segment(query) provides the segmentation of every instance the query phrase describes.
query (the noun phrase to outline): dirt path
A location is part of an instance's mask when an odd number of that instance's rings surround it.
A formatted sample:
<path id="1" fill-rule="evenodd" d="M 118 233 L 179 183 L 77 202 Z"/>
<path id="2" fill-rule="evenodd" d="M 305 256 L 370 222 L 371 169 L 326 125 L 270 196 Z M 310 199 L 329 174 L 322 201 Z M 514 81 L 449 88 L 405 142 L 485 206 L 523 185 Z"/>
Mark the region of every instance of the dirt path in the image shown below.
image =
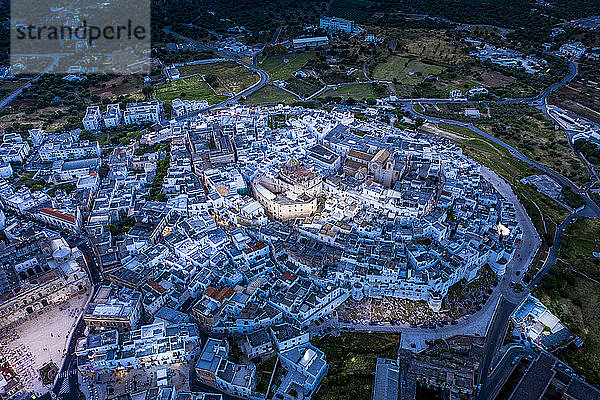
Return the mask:
<path id="1" fill-rule="evenodd" d="M 431 133 L 448 138 L 449 139 L 465 141 L 477 141 L 482 142 L 494 149 L 499 155 L 504 155 L 502 151 L 495 146 L 494 144 L 489 142 L 482 139 L 469 137 L 458 134 L 457 133 L 441 129 L 433 124 L 425 123 L 422 128 L 428 132 Z"/>

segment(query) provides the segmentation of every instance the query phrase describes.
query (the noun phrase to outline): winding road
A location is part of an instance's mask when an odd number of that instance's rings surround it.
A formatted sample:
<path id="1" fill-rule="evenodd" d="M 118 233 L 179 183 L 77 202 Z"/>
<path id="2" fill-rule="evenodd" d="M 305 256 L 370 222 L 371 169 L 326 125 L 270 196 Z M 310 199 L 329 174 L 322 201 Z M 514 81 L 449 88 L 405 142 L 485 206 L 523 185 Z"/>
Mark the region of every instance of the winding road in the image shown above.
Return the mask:
<path id="1" fill-rule="evenodd" d="M 581 194 L 585 200 L 585 206 L 574 212 L 557 228 L 552 247 L 544 265 L 529 285 L 520 293 L 515 293 L 508 283 L 517 278 L 514 271 L 525 269 L 533 258 L 528 254 L 520 253 L 518 260 L 512 260 L 520 265 L 513 265 L 500 282 L 499 287 L 481 310 L 471 317 L 468 321 L 462 320 L 458 324 L 434 329 L 413 328 L 389 324 L 371 325 L 339 324 L 339 327 L 360 331 L 402 332 L 404 337 L 417 337 L 421 340 L 427 340 L 440 335 L 449 335 L 481 330 L 480 322 L 485 323 L 484 334 L 487 338 L 484 352 L 485 356 L 480 367 L 479 383 L 481 387 L 479 398 L 488 400 L 496 395 L 505 381 L 512 368 L 511 362 L 515 355 L 524 355 L 528 352 L 522 348 L 511 348 L 502 357 L 500 353 L 508 326 L 510 316 L 522 301 L 541 281 L 543 277 L 555 263 L 561 239 L 566 227 L 580 217 L 600 217 L 600 209 L 587 192 L 588 186 L 582 188 L 556 171 L 531 159 L 512 146 L 468 123 L 428 116 L 418 112 L 413 108 L 417 104 L 437 104 L 454 102 L 449 99 L 402 99 L 395 101 L 396 105 L 409 111 L 413 117 L 420 117 L 433 124 L 444 123 L 460 126 L 468 129 L 495 144 L 504 148 L 513 156 L 554 179 L 575 192 Z M 530 98 L 505 98 L 498 101 L 507 104 L 525 103 L 541 109 L 548 119 L 550 117 L 547 111 L 547 100 L 550 94 L 572 81 L 578 74 L 578 65 L 570 61 L 568 74 L 558 82 L 545 89 L 537 96 Z M 245 66 L 261 75 L 260 83 L 223 102 L 210 107 L 209 109 L 217 109 L 232 103 L 267 84 L 269 80 L 268 74 L 255 66 Z M 347 83 L 326 86 L 306 99 L 314 99 L 328 90 L 351 85 L 357 83 Z M 195 41 L 170 32 L 175 36 L 198 45 Z M 366 76 L 366 67 L 362 65 Z M 492 311 L 491 323 L 489 316 Z M 496 307 L 491 310 L 492 304 Z M 531 252 L 531 247 L 526 250 Z"/>
<path id="2" fill-rule="evenodd" d="M 198 115 L 212 110 L 224 108 L 231 104 L 234 104 L 241 99 L 246 97 L 257 91 L 267 85 L 270 80 L 270 77 L 268 73 L 254 65 L 246 63 L 238 59 L 230 57 L 230 55 L 226 53 L 220 52 L 216 49 L 201 42 L 176 33 L 171 30 L 169 26 L 163 30 L 175 37 L 176 37 L 197 47 L 197 48 L 213 52 L 218 56 L 222 58 L 236 63 L 245 67 L 251 71 L 259 75 L 259 81 L 253 85 L 219 103 L 212 105 L 208 108 L 190 113 L 186 115 L 175 118 L 175 120 L 182 121 L 192 118 Z"/>
<path id="3" fill-rule="evenodd" d="M 525 354 L 523 349 L 511 349 L 509 355 L 505 355 L 496 361 L 508 328 L 510 316 L 525 297 L 540 284 L 544 276 L 555 263 L 562 236 L 568 225 L 574 222 L 580 217 L 600 217 L 600 209 L 590 196 L 588 190 L 590 185 L 580 187 L 567 178 L 561 175 L 552 169 L 529 158 L 512 146 L 497 138 L 468 123 L 428 116 L 414 110 L 414 106 L 421 103 L 432 104 L 450 101 L 443 99 L 424 99 L 420 100 L 409 99 L 397 101 L 397 104 L 410 112 L 413 117 L 421 117 L 426 121 L 434 124 L 443 123 L 460 126 L 468 129 L 489 141 L 509 151 L 511 155 L 540 171 L 550 176 L 563 185 L 580 194 L 585 199 L 585 206 L 571 213 L 557 228 L 551 249 L 543 267 L 520 295 L 514 299 L 508 299 L 502 296 L 489 329 L 485 346 L 484 355 L 480 368 L 481 373 L 479 380 L 481 387 L 479 398 L 483 400 L 494 399 L 512 369 L 508 364 L 512 359 L 511 355 L 520 355 Z M 575 78 L 578 72 L 578 64 L 570 62 L 569 73 L 560 81 L 547 88 L 536 97 L 523 99 L 501 99 L 502 103 L 524 103 L 541 108 L 547 118 L 550 118 L 547 111 L 547 100 L 550 94 L 567 84 Z"/>

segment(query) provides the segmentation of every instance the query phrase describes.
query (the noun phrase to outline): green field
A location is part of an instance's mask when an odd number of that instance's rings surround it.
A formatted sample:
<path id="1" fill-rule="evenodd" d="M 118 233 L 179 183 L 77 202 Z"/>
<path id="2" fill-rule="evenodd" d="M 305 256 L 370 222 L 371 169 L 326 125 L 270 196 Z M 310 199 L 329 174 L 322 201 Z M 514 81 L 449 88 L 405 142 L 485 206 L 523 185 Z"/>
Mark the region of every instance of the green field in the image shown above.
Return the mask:
<path id="1" fill-rule="evenodd" d="M 170 83 L 159 85 L 154 89 L 154 98 L 168 102 L 169 102 L 176 98 L 191 100 L 205 100 L 212 104 L 225 100 L 228 96 L 216 95 L 209 86 L 204 82 L 200 76 L 195 76 L 188 78 L 178 80 Z"/>
<path id="2" fill-rule="evenodd" d="M 409 58 L 392 55 L 386 59 L 386 61 L 375 66 L 373 74 L 373 78 L 379 80 L 393 81 L 395 80 L 407 85 L 414 85 L 420 83 L 426 76 L 439 74 L 446 69 L 443 67 L 429 64 Z"/>
<path id="3" fill-rule="evenodd" d="M 182 77 L 193 75 L 213 75 L 216 79 L 216 83 L 212 85 L 217 94 L 230 95 L 238 93 L 251 86 L 259 81 L 259 76 L 243 66 L 231 61 L 223 62 L 189 65 L 178 68 Z"/>
<path id="4" fill-rule="evenodd" d="M 281 103 L 298 101 L 300 99 L 274 85 L 266 85 L 266 86 L 258 90 L 249 96 L 245 101 L 245 103 L 250 104 L 277 103 Z"/>
<path id="5" fill-rule="evenodd" d="M 377 98 L 378 96 L 370 83 L 359 83 L 340 87 L 337 89 L 332 89 L 328 90 L 320 95 L 319 98 L 332 97 L 337 97 L 359 99 Z"/>
<path id="6" fill-rule="evenodd" d="M 278 55 L 271 55 L 261 58 L 257 65 L 271 76 L 271 81 L 286 80 L 290 78 L 292 73 L 300 69 L 311 59 L 315 58 L 315 52 L 304 52 L 306 53 Z"/>
<path id="7" fill-rule="evenodd" d="M 596 384 L 600 383 L 600 285 L 591 278 L 599 278 L 600 259 L 593 257 L 592 253 L 600 250 L 598 240 L 600 233 L 600 219 L 580 219 L 567 228 L 561 242 L 558 255 L 559 259 L 544 278 L 541 285 L 534 293 L 556 315 L 566 324 L 571 331 L 583 339 L 584 345 L 578 348 L 572 345 L 559 353 L 560 358 L 570 364 L 576 371 L 585 375 L 588 380 Z M 585 275 L 575 272 L 582 271 Z"/>

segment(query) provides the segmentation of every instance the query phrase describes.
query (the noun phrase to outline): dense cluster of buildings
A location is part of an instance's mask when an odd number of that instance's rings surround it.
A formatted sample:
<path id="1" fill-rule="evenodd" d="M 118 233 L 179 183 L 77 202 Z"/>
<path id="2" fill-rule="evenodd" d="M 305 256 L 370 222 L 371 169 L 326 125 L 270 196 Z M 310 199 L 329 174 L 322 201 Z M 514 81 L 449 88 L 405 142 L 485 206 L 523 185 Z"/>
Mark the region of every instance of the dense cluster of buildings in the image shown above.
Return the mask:
<path id="1" fill-rule="evenodd" d="M 55 161 L 47 179 L 70 182 L 74 190 L 49 194 L 1 182 L 0 197 L 4 209 L 31 216 L 67 232 L 85 230 L 105 281 L 85 307 L 83 317 L 89 334 L 77 342 L 78 369 L 85 374 L 100 374 L 178 364 L 193 366 L 200 380 L 224 392 L 251 399 L 257 392 L 257 364 L 276 356 L 282 369 L 273 389 L 279 399 L 308 398 L 316 391 L 328 367 L 324 352 L 310 344 L 308 330 L 350 299 L 393 297 L 427 302 L 432 311 L 440 311 L 449 287 L 462 280 L 471 281 L 485 265 L 502 276 L 523 235 L 517 223 L 513 204 L 504 199 L 479 173 L 479 166 L 462 155 L 461 150 L 447 141 L 373 121 L 362 121 L 346 110 L 311 110 L 298 107 L 239 107 L 159 124 L 137 143 L 117 147 L 102 155 L 97 146 L 66 133 L 52 138 L 38 131 L 29 135 L 39 137 L 37 150 Z M 72 270 L 50 267 L 57 278 L 68 281 L 76 264 L 64 261 Z M 58 246 L 52 255 L 69 261 L 66 248 Z M 147 112 L 154 102 L 127 108 Z M 71 293 L 73 286 L 63 284 L 60 290 Z M 27 265 L 22 279 L 30 279 Z"/>
<path id="2" fill-rule="evenodd" d="M 0 278 L 0 326 L 4 327 L 31 317 L 46 307 L 61 302 L 87 290 L 90 283 L 86 272 L 83 266 L 82 255 L 78 248 L 70 246 L 59 232 L 41 228 L 33 223 L 14 220 L 4 231 L 8 239 L 8 245 L 2 247 L 0 254 L 1 273 Z"/>
<path id="3" fill-rule="evenodd" d="M 307 329 L 332 313 L 349 299 L 394 297 L 425 301 L 435 311 L 439 311 L 450 286 L 462 280 L 473 280 L 485 264 L 501 276 L 522 238 L 513 207 L 479 173 L 478 166 L 462 155 L 460 149 L 444 141 L 372 121 L 359 121 L 351 112 L 279 107 L 265 108 L 239 107 L 182 120 L 173 120 L 144 135 L 139 144 L 118 147 L 101 156 L 105 174 L 92 172 L 74 177 L 78 202 L 67 194 L 48 199 L 55 208 L 37 206 L 46 223 L 58 226 L 63 207 L 78 205 L 71 216 L 90 235 L 92 247 L 106 282 L 86 307 L 83 318 L 91 334 L 78 342 L 79 369 L 88 373 L 102 373 L 175 363 L 193 365 L 200 380 L 225 392 L 249 398 L 256 394 L 257 377 L 256 364 L 276 356 L 283 370 L 274 390 L 280 398 L 311 397 L 328 368 L 324 353 L 310 344 Z M 190 349 L 196 349 L 199 359 L 189 360 Z M 205 342 L 194 328 L 209 336 Z"/>

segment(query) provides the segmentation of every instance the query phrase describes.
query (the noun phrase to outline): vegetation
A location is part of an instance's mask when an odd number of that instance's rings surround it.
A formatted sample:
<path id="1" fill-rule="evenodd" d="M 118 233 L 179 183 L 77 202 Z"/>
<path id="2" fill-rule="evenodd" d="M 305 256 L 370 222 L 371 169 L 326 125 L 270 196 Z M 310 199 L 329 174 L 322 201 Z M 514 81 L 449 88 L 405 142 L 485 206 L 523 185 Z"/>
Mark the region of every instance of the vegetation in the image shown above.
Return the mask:
<path id="1" fill-rule="evenodd" d="M 152 145 L 143 144 L 141 145 L 136 149 L 134 154 L 137 156 L 140 156 L 144 154 L 151 153 L 155 153 L 161 151 L 163 151 L 168 152 L 170 148 L 170 143 L 168 142 L 165 142 L 161 143 L 156 143 Z"/>
<path id="2" fill-rule="evenodd" d="M 220 62 L 216 63 L 212 63 L 189 65 L 179 67 L 182 77 L 193 75 L 203 75 L 206 82 L 215 90 L 216 94 L 223 95 L 229 95 L 239 93 L 259 81 L 258 75 L 252 72 L 247 68 L 233 62 Z"/>
<path id="3" fill-rule="evenodd" d="M 169 150 L 165 159 L 157 162 L 156 174 L 150 187 L 147 199 L 153 201 L 166 201 L 166 195 L 162 192 L 162 188 L 163 182 L 170 164 L 170 145 Z"/>
<path id="4" fill-rule="evenodd" d="M 573 145 L 574 149 L 579 152 L 583 154 L 587 161 L 597 166 L 600 166 L 600 148 L 595 144 L 585 139 L 582 138 L 575 141 Z"/>
<path id="5" fill-rule="evenodd" d="M 322 338 L 313 339 L 313 344 L 320 349 L 325 352 L 329 366 L 329 371 L 327 375 L 322 381 L 320 390 L 312 398 L 319 400 L 339 399 L 344 398 L 364 399 L 372 397 L 374 375 L 377 357 L 396 358 L 401 335 L 387 334 L 346 333 L 339 337 L 326 336 Z"/>
<path id="6" fill-rule="evenodd" d="M 541 286 L 533 293 L 552 310 L 571 331 L 583 339 L 584 345 L 578 348 L 572 344 L 558 355 L 579 372 L 586 376 L 588 380 L 596 384 L 600 383 L 600 310 L 598 306 L 600 302 L 600 286 L 597 282 L 600 277 L 600 259 L 594 257 L 593 252 L 599 252 L 600 219 L 580 219 L 565 229 L 558 255 L 559 259 L 542 281 Z"/>
<path id="7" fill-rule="evenodd" d="M 135 218 L 131 216 L 127 216 L 127 213 L 123 210 L 119 210 L 119 221 L 114 224 L 105 225 L 104 229 L 110 232 L 113 237 L 119 236 L 127 232 L 132 228 L 135 223 Z"/>
<path id="8" fill-rule="evenodd" d="M 27 172 L 20 175 L 18 179 L 14 184 L 15 188 L 19 188 L 23 186 L 27 187 L 32 191 L 39 191 L 43 190 L 50 185 L 45 181 L 40 179 L 34 179 L 34 172 Z"/>
<path id="9" fill-rule="evenodd" d="M 428 64 L 417 60 L 404 57 L 390 56 L 385 62 L 376 66 L 373 73 L 373 78 L 379 80 L 384 80 L 398 82 L 406 85 L 411 84 L 418 84 L 426 77 L 432 75 L 436 75 L 443 71 L 444 67 Z"/>
<path id="10" fill-rule="evenodd" d="M 277 360 L 277 356 L 273 356 L 264 362 L 259 365 L 257 369 L 259 374 L 259 379 L 256 388 L 257 391 L 266 394 L 267 389 L 272 376 L 274 372 L 275 365 Z"/>
<path id="11" fill-rule="evenodd" d="M 47 191 L 47 194 L 52 197 L 55 197 L 58 190 L 62 190 L 66 192 L 68 194 L 72 192 L 72 191 L 76 189 L 76 185 L 72 183 L 61 183 L 63 184 L 56 185 L 51 188 Z"/>
<path id="12" fill-rule="evenodd" d="M 258 66 L 270 75 L 272 81 L 285 80 L 290 79 L 292 73 L 303 68 L 309 60 L 314 59 L 316 55 L 314 52 L 300 52 L 302 53 L 288 54 L 276 54 L 267 56 L 260 59 L 258 63 Z"/>
<path id="13" fill-rule="evenodd" d="M 309 0 L 300 2 L 292 0 L 283 0 L 276 2 L 265 0 L 239 0 L 233 7 L 231 2 L 224 0 L 217 0 L 207 3 L 200 0 L 154 0 L 153 5 L 153 38 L 155 42 L 165 40 L 161 33 L 163 26 L 178 24 L 189 24 L 195 26 L 199 32 L 206 34 L 208 30 L 226 33 L 228 28 L 234 26 L 242 26 L 254 35 L 262 31 L 274 30 L 278 26 L 291 26 L 314 23 L 326 10 L 327 0 Z"/>
<path id="14" fill-rule="evenodd" d="M 184 100 L 206 100 L 210 104 L 218 103 L 226 99 L 227 96 L 217 95 L 203 79 L 199 76 L 195 76 L 184 79 L 180 79 L 170 83 L 159 85 L 155 88 L 154 97 L 166 102 L 170 102 L 177 98 Z"/>
<path id="15" fill-rule="evenodd" d="M 337 97 L 345 99 L 364 99 L 384 97 L 386 93 L 385 87 L 377 84 L 367 83 L 358 83 L 349 85 L 342 86 L 336 89 L 330 89 L 320 95 L 319 98 L 327 100 L 329 98 L 333 98 Z"/>
<path id="16" fill-rule="evenodd" d="M 477 125 L 486 132 L 512 146 L 531 159 L 550 168 L 577 183 L 582 184 L 589 182 L 589 175 L 584 163 L 577 156 L 571 147 L 565 134 L 555 129 L 553 124 L 548 120 L 538 110 L 523 104 L 514 104 L 492 103 L 487 107 L 481 104 L 466 106 L 462 104 L 451 103 L 428 108 L 425 112 L 429 115 L 472 123 Z M 478 120 L 464 115 L 465 108 L 472 108 L 477 107 L 482 115 Z"/>
<path id="17" fill-rule="evenodd" d="M 298 100 L 298 98 L 292 94 L 274 85 L 267 85 L 253 93 L 245 99 L 244 103 L 253 104 L 285 103 L 293 102 Z"/>

